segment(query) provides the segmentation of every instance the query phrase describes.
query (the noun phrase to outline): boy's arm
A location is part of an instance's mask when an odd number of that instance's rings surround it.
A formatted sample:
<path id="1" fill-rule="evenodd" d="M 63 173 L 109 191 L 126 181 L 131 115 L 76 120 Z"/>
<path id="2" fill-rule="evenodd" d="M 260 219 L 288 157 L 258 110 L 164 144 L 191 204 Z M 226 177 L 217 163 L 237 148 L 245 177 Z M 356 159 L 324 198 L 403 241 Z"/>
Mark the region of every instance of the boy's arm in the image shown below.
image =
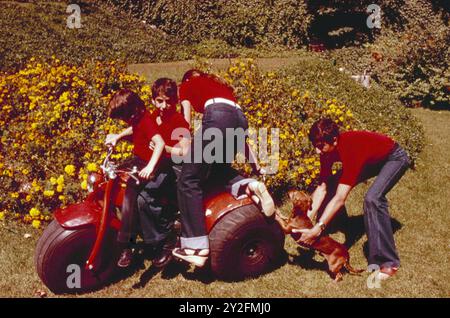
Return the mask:
<path id="1" fill-rule="evenodd" d="M 314 222 L 315 219 L 318 211 L 324 200 L 326 196 L 327 191 L 327 187 L 325 182 L 322 182 L 315 190 L 312 194 L 311 197 L 312 201 L 312 205 L 311 209 L 307 212 L 308 217 Z"/>
<path id="2" fill-rule="evenodd" d="M 121 138 L 132 135 L 133 133 L 132 125 L 118 134 L 108 134 L 106 138 L 105 144 L 112 144 L 114 147 L 116 144 Z"/>
<path id="3" fill-rule="evenodd" d="M 166 152 L 172 155 L 180 156 L 184 156 L 188 153 L 190 145 L 190 139 L 186 138 L 182 138 L 176 145 L 172 147 L 167 145 L 165 145 L 165 148 Z"/>
<path id="4" fill-rule="evenodd" d="M 319 221 L 326 226 L 333 218 L 340 209 L 345 203 L 346 199 L 352 188 L 350 185 L 343 184 L 339 184 L 335 195 L 330 201 L 327 205 Z M 321 233 L 323 229 L 320 226 L 318 222 L 314 227 L 310 229 L 298 230 L 303 234 L 300 240 L 304 243 L 312 245 L 314 242 Z"/>
<path id="5" fill-rule="evenodd" d="M 342 184 L 340 183 L 337 188 L 336 193 L 334 196 L 327 205 L 320 219 L 320 221 L 326 225 L 330 222 L 345 203 L 346 200 L 352 188 L 352 186 L 346 184 Z"/>
<path id="6" fill-rule="evenodd" d="M 184 118 L 189 125 L 190 125 L 191 115 L 191 103 L 187 100 L 186 100 L 181 101 L 181 102 L 183 113 Z"/>
<path id="7" fill-rule="evenodd" d="M 154 143 L 154 147 L 153 152 L 148 164 L 139 172 L 139 176 L 145 179 L 148 179 L 152 174 L 163 152 L 164 148 L 164 141 L 161 136 L 162 135 L 157 134 L 152 137 L 152 142 Z"/>

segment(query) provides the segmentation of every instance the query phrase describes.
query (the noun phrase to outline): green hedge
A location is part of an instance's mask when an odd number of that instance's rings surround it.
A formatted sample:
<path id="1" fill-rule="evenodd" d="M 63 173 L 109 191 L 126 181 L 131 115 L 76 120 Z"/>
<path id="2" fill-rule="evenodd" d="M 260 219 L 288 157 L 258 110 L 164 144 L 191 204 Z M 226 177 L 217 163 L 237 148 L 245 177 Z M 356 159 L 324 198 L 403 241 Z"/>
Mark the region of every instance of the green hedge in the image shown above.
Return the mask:
<path id="1" fill-rule="evenodd" d="M 448 44 L 450 40 L 450 29 L 448 25 L 449 13 L 441 5 L 425 0 L 416 0 L 402 3 L 398 10 L 398 19 L 390 24 L 383 20 L 380 33 L 373 43 L 367 43 L 361 47 L 350 47 L 335 51 L 327 52 L 328 58 L 336 60 L 337 66 L 344 67 L 354 74 L 361 74 L 365 69 L 371 73 L 373 79 L 391 92 L 405 104 L 413 107 L 420 106 L 450 109 L 450 73 L 449 69 L 450 51 Z"/>
<path id="2" fill-rule="evenodd" d="M 67 2 L 41 2 L 30 3 L 6 2 L 0 3 L 0 28 L 2 32 L 0 39 L 0 70 L 19 69 L 32 57 L 49 60 L 51 56 L 55 55 L 64 62 L 80 65 L 87 59 L 107 60 L 118 59 L 136 63 L 141 62 L 157 61 L 179 59 L 178 52 L 182 51 L 178 45 L 173 40 L 162 33 L 121 13 L 117 13 L 87 2 L 76 2 L 81 7 L 81 21 L 82 27 L 78 29 L 69 29 L 66 24 L 68 13 L 66 13 Z"/>
<path id="3" fill-rule="evenodd" d="M 306 42 L 307 28 L 312 16 L 308 11 L 305 0 L 250 0 L 246 1 L 238 0 L 187 0 L 179 1 L 167 0 L 163 1 L 157 0 L 142 1 L 122 0 L 105 0 L 96 2 L 110 4 L 128 12 L 142 20 L 146 20 L 150 24 L 154 25 L 166 33 L 177 37 L 187 44 L 196 44 L 206 40 L 215 39 L 222 40 L 230 45 L 237 46 L 253 47 L 258 44 L 267 43 L 292 47 L 297 47 Z"/>
<path id="4" fill-rule="evenodd" d="M 409 109 L 402 107 L 396 96 L 390 93 L 380 86 L 373 84 L 371 88 L 367 89 L 356 82 L 347 75 L 339 71 L 330 61 L 323 59 L 309 58 L 305 58 L 297 64 L 285 70 L 283 76 L 287 79 L 288 85 L 296 84 L 299 88 L 310 91 L 315 93 L 333 97 L 347 105 L 350 110 L 354 113 L 357 120 L 356 128 L 372 130 L 387 134 L 392 137 L 407 150 L 411 157 L 416 160 L 424 145 L 424 133 L 423 128 L 415 117 L 414 117 Z"/>
<path id="5" fill-rule="evenodd" d="M 298 48 L 308 44 L 313 37 L 317 36 L 316 32 L 326 36 L 328 31 L 336 31 L 354 18 L 359 32 L 371 36 L 375 30 L 371 30 L 366 27 L 367 7 L 375 1 L 371 0 L 320 0 L 316 1 L 300 0 L 185 0 L 181 1 L 165 0 L 97 0 L 97 3 L 112 5 L 123 11 L 128 12 L 139 19 L 144 20 L 170 35 L 177 36 L 186 44 L 195 44 L 212 39 L 225 41 L 229 45 L 236 46 L 253 47 L 258 44 L 283 45 L 290 48 Z M 409 16 L 403 13 L 404 1 L 385 0 L 376 2 L 382 9 L 383 21 L 397 29 L 401 27 Z M 334 18 L 340 19 L 337 24 Z"/>

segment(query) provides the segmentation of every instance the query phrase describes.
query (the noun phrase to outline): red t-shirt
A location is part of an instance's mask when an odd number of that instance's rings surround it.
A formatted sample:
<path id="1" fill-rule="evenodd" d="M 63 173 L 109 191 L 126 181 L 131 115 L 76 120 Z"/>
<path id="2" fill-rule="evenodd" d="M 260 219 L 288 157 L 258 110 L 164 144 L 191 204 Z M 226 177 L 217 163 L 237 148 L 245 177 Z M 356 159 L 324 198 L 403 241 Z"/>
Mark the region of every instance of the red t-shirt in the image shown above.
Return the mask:
<path id="1" fill-rule="evenodd" d="M 196 112 L 203 113 L 204 111 L 204 105 L 207 100 L 214 98 L 224 98 L 236 102 L 236 99 L 231 88 L 212 79 L 207 77 L 201 76 L 193 77 L 189 80 L 181 84 L 179 88 L 179 97 L 180 101 L 188 100 Z"/>
<path id="2" fill-rule="evenodd" d="M 392 150 L 395 143 L 392 139 L 379 133 L 366 131 L 350 131 L 339 134 L 336 150 L 331 153 L 323 153 L 320 158 L 321 164 L 320 178 L 322 182 L 332 174 L 332 167 L 333 163 L 338 161 L 342 162 L 342 174 L 340 178 L 339 183 L 345 184 L 353 186 L 360 182 L 363 170 L 369 169 L 385 161 Z"/>
<path id="3" fill-rule="evenodd" d="M 176 145 L 180 140 L 177 135 L 172 138 L 172 132 L 178 128 L 182 128 L 186 129 L 186 132 L 189 133 L 189 125 L 181 113 L 175 111 L 170 117 L 166 118 L 165 117 L 160 126 L 157 123 L 158 112 L 154 111 L 150 116 L 152 121 L 158 128 L 158 130 L 164 141 L 166 145 L 172 147 Z M 168 157 L 172 156 L 168 153 L 164 151 L 164 156 Z"/>
<path id="4" fill-rule="evenodd" d="M 133 131 L 132 140 L 134 146 L 133 153 L 140 158 L 145 161 L 149 161 L 151 157 L 153 152 L 149 146 L 152 138 L 157 134 L 159 134 L 158 128 L 156 123 L 151 117 L 150 113 L 147 111 L 145 111 L 143 116 L 138 123 L 132 126 Z"/>

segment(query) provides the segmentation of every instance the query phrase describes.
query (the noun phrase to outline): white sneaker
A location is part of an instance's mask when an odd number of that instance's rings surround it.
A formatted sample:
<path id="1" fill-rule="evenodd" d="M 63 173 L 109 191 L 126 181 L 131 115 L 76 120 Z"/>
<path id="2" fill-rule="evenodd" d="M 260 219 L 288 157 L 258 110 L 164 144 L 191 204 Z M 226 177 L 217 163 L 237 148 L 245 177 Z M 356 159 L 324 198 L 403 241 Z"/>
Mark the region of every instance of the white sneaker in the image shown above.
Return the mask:
<path id="1" fill-rule="evenodd" d="M 264 183 L 260 182 L 251 182 L 248 187 L 251 191 L 255 193 L 255 194 L 259 199 L 261 206 L 262 211 L 267 217 L 271 217 L 275 212 L 275 204 Z"/>
<path id="2" fill-rule="evenodd" d="M 172 252 L 172 254 L 176 257 L 186 261 L 198 267 L 203 267 L 205 264 L 209 256 L 209 249 L 201 249 L 179 248 L 175 248 Z"/>

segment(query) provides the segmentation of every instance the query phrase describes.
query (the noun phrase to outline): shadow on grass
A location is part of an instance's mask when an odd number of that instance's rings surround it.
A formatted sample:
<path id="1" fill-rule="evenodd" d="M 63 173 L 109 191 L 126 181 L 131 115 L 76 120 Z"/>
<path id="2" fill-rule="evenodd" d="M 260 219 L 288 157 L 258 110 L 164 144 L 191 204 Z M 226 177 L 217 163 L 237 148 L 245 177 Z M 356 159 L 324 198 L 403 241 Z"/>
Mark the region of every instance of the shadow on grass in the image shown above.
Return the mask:
<path id="1" fill-rule="evenodd" d="M 300 266 L 302 268 L 306 270 L 315 270 L 326 271 L 328 270 L 328 266 L 326 262 L 327 261 L 323 261 L 319 262 L 313 259 L 314 255 L 315 255 L 315 251 L 311 249 L 305 249 L 301 247 L 298 247 L 298 249 L 299 255 L 290 255 L 290 257 L 288 261 L 289 264 L 294 265 Z"/>
<path id="2" fill-rule="evenodd" d="M 145 269 L 144 261 L 147 259 L 152 259 L 155 253 L 153 249 L 149 249 L 142 243 L 138 243 L 136 246 L 135 251 L 131 265 L 127 268 L 120 268 L 118 267 L 108 283 L 98 289 L 100 289 L 111 286 L 129 278 L 130 277 L 140 270 Z M 156 272 L 152 277 L 157 274 Z M 117 262 L 117 260 L 114 261 Z"/>
<path id="3" fill-rule="evenodd" d="M 168 265 L 163 268 L 158 268 L 152 265 L 141 275 L 138 282 L 131 287 L 134 289 L 139 289 L 143 288 L 157 275 L 161 272 L 161 279 L 171 280 L 181 274 L 186 280 L 199 281 L 205 284 L 211 284 L 211 283 L 219 280 L 225 282 L 234 282 L 237 280 L 226 280 L 218 279 L 213 273 L 209 262 L 202 268 L 195 267 L 193 271 L 188 271 L 191 267 L 188 263 L 179 260 L 173 259 Z M 154 257 L 154 252 L 142 249 L 144 248 L 138 244 L 137 250 L 144 251 L 140 253 L 136 253 L 134 257 L 133 262 L 130 268 L 117 271 L 116 275 L 105 285 L 102 288 L 115 284 L 130 277 L 140 270 L 145 269 L 144 261 Z M 266 274 L 279 268 L 286 264 L 288 261 L 288 254 L 283 250 L 279 256 L 273 261 L 272 266 L 259 276 Z"/>
<path id="4" fill-rule="evenodd" d="M 365 230 L 364 219 L 364 215 L 359 215 L 355 216 L 347 216 L 344 218 L 340 219 L 338 223 L 333 224 L 332 228 L 327 231 L 326 234 L 331 234 L 341 232 L 345 235 L 345 242 L 343 243 L 349 250 L 357 242 L 366 234 Z M 401 230 L 402 224 L 398 220 L 391 218 L 392 227 L 394 235 L 400 228 Z M 365 245 L 368 243 L 366 241 Z"/>
<path id="5" fill-rule="evenodd" d="M 173 259 L 170 263 L 163 268 L 159 268 L 152 265 L 142 274 L 140 278 L 138 283 L 134 284 L 132 287 L 135 289 L 139 289 L 145 287 L 149 281 L 153 278 L 159 273 L 161 273 L 161 278 L 168 280 L 172 279 L 181 274 L 187 271 L 189 267 L 186 263 L 179 262 L 174 260 Z"/>
<path id="6" fill-rule="evenodd" d="M 227 282 L 231 283 L 232 282 L 238 282 L 246 279 L 219 279 L 213 274 L 209 261 L 206 266 L 202 268 L 195 268 L 193 272 L 186 272 L 182 273 L 183 277 L 188 280 L 194 280 L 199 281 L 205 284 L 209 284 L 216 281 Z M 271 265 L 264 271 L 260 274 L 256 276 L 250 278 L 256 278 L 264 275 L 276 270 L 284 265 L 288 262 L 288 255 L 285 250 L 281 250 L 279 256 L 272 260 Z"/>

